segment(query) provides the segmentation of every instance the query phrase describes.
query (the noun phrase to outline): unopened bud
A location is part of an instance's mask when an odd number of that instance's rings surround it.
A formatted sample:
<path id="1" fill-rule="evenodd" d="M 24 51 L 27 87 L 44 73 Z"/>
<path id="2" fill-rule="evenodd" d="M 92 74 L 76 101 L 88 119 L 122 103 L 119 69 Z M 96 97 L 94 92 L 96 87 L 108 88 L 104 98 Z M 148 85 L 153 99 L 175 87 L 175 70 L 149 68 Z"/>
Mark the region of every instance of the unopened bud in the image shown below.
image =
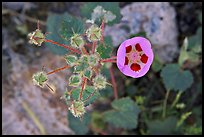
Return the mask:
<path id="1" fill-rule="evenodd" d="M 93 25 L 88 29 L 87 29 L 86 33 L 89 41 L 94 42 L 95 41 L 99 41 L 102 35 L 102 29 L 99 27 L 95 25 Z"/>
<path id="2" fill-rule="evenodd" d="M 41 45 L 45 40 L 45 35 L 40 31 L 42 30 L 37 29 L 33 32 L 28 34 L 29 40 L 30 38 L 29 42 L 30 44 L 34 44 L 40 46 L 41 46 Z"/>
<path id="3" fill-rule="evenodd" d="M 70 107 L 68 108 L 75 117 L 80 117 L 85 113 L 85 109 L 84 104 L 83 102 L 79 100 L 80 101 L 74 100 Z"/>

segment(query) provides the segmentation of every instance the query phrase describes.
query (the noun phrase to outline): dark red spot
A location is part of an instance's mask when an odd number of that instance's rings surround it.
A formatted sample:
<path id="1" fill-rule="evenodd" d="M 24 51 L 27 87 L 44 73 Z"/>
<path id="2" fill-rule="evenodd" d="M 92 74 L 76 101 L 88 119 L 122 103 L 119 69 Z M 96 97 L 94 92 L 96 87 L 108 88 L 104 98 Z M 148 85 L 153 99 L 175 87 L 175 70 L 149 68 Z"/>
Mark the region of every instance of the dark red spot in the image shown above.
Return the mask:
<path id="1" fill-rule="evenodd" d="M 142 51 L 142 49 L 139 43 L 138 42 L 135 46 L 136 50 L 138 51 Z"/>
<path id="2" fill-rule="evenodd" d="M 142 61 L 140 62 L 147 63 L 148 57 L 147 58 L 146 54 L 144 54 L 142 55 L 140 60 Z"/>
<path id="3" fill-rule="evenodd" d="M 129 58 L 125 57 L 125 64 L 123 65 L 128 65 L 129 60 L 127 59 Z"/>
<path id="4" fill-rule="evenodd" d="M 126 47 L 126 53 L 128 53 L 132 50 L 132 46 L 130 45 Z"/>
<path id="5" fill-rule="evenodd" d="M 139 64 L 135 63 L 134 63 L 129 67 L 134 71 L 139 71 L 141 68 Z"/>

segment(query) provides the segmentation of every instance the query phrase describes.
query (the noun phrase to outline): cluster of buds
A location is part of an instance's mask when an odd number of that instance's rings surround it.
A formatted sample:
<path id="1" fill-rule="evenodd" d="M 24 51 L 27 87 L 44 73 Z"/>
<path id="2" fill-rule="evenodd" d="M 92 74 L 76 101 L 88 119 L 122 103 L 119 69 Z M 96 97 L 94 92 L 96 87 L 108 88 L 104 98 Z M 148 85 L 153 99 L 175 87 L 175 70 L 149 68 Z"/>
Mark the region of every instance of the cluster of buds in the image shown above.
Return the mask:
<path id="1" fill-rule="evenodd" d="M 112 85 L 107 82 L 107 80 L 101 73 L 102 66 L 106 63 L 116 63 L 120 71 L 124 74 L 131 77 L 135 78 L 140 77 L 146 74 L 150 67 L 154 58 L 150 42 L 146 39 L 141 37 L 137 37 L 127 40 L 121 44 L 119 48 L 117 53 L 117 57 L 104 58 L 104 54 L 107 55 L 107 51 L 97 49 L 101 46 L 105 46 L 104 41 L 104 24 L 115 19 L 115 15 L 108 11 L 104 10 L 101 6 L 97 6 L 94 10 L 92 17 L 92 23 L 90 27 L 85 31 L 85 34 L 76 34 L 73 30 L 73 35 L 70 39 L 70 45 L 61 44 L 52 40 L 46 39 L 46 35 L 42 33 L 39 27 L 32 33 L 28 34 L 30 43 L 39 46 L 44 42 L 47 42 L 55 45 L 60 46 L 69 50 L 73 53 L 80 55 L 79 57 L 74 54 L 68 54 L 64 56 L 66 63 L 65 67 L 58 68 L 50 72 L 45 73 L 44 71 L 38 72 L 33 75 L 33 80 L 34 84 L 42 88 L 46 85 L 52 90 L 52 89 L 47 83 L 48 79 L 48 75 L 53 74 L 62 70 L 72 68 L 73 73 L 69 78 L 67 84 L 71 90 L 67 90 L 62 98 L 64 98 L 69 109 L 72 114 L 76 117 L 82 117 L 86 111 L 85 112 L 85 107 L 88 105 L 100 95 L 99 90 L 106 88 L 107 85 Z M 111 80 L 114 92 L 114 96 L 117 100 L 117 88 L 111 67 L 110 70 Z M 103 18 L 103 20 L 100 27 L 93 22 L 97 19 L 95 18 Z M 86 37 L 91 44 L 92 45 L 88 51 L 86 46 L 87 44 L 84 35 L 86 35 Z"/>
<path id="2" fill-rule="evenodd" d="M 33 80 L 34 84 L 42 88 L 46 85 L 48 86 L 47 82 L 49 75 L 62 70 L 69 68 L 73 71 L 71 76 L 69 76 L 67 84 L 71 90 L 67 90 L 62 98 L 65 99 L 68 108 L 72 114 L 76 117 L 82 117 L 85 112 L 85 107 L 90 104 L 86 103 L 94 99 L 100 95 L 99 90 L 106 88 L 108 83 L 106 78 L 101 74 L 101 69 L 104 64 L 103 60 L 100 54 L 96 49 L 99 43 L 103 42 L 103 32 L 104 27 L 100 25 L 100 27 L 95 24 L 91 24 L 91 26 L 86 30 L 84 35 L 75 33 L 73 35 L 70 39 L 70 45 L 60 44 L 54 41 L 46 39 L 46 35 L 42 33 L 38 27 L 33 33 L 28 34 L 29 38 L 29 43 L 39 46 L 44 42 L 51 43 L 69 49 L 73 52 L 80 55 L 80 56 L 73 54 L 68 54 L 64 56 L 66 62 L 66 66 L 59 68 L 47 73 L 43 71 L 33 74 Z M 89 50 L 85 47 L 86 41 L 84 36 L 85 35 L 89 42 L 92 42 L 92 46 Z M 104 22 L 101 23 L 104 25 Z"/>

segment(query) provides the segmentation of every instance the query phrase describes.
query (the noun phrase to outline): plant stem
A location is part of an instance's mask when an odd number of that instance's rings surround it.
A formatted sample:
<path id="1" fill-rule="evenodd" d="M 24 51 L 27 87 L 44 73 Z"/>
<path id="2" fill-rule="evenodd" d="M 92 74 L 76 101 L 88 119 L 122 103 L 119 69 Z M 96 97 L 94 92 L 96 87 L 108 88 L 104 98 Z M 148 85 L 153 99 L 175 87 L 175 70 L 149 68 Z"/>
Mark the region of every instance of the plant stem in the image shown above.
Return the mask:
<path id="1" fill-rule="evenodd" d="M 170 91 L 171 90 L 167 90 L 164 101 L 163 106 L 162 118 L 165 118 L 166 116 L 166 107 L 168 98 Z"/>
<path id="2" fill-rule="evenodd" d="M 81 101 L 82 97 L 82 94 L 86 84 L 87 80 L 87 78 L 83 77 L 82 78 L 82 87 L 80 93 L 80 97 L 79 97 Z"/>
<path id="3" fill-rule="evenodd" d="M 89 54 L 84 46 L 82 46 L 81 49 L 82 53 L 88 55 Z"/>
<path id="4" fill-rule="evenodd" d="M 104 18 L 101 25 L 102 33 L 102 34 L 100 42 L 103 43 L 104 43 L 104 28 L 105 18 Z"/>
<path id="5" fill-rule="evenodd" d="M 113 57 L 109 58 L 100 60 L 100 62 L 107 62 L 116 63 L 116 58 Z"/>
<path id="6" fill-rule="evenodd" d="M 51 43 L 55 45 L 60 46 L 64 48 L 68 49 L 72 52 L 79 54 L 81 54 L 81 51 L 78 50 L 69 46 L 64 44 L 60 44 L 52 40 L 46 39 L 45 38 L 45 42 Z"/>
<path id="7" fill-rule="evenodd" d="M 93 44 L 92 50 L 92 54 L 96 53 L 95 52 L 97 42 L 94 41 Z"/>
<path id="8" fill-rule="evenodd" d="M 114 95 L 115 99 L 118 99 L 118 95 L 117 86 L 114 76 L 112 69 L 112 67 L 110 67 L 109 70 L 111 77 L 112 84 L 114 92 Z"/>
<path id="9" fill-rule="evenodd" d="M 176 104 L 180 98 L 180 97 L 182 93 L 182 91 L 179 91 L 176 96 L 176 97 L 171 106 L 172 109 Z"/>
<path id="10" fill-rule="evenodd" d="M 49 75 L 54 73 L 65 69 L 70 68 L 70 66 L 68 65 L 65 66 L 60 68 L 58 68 L 52 71 L 47 73 L 47 75 Z"/>

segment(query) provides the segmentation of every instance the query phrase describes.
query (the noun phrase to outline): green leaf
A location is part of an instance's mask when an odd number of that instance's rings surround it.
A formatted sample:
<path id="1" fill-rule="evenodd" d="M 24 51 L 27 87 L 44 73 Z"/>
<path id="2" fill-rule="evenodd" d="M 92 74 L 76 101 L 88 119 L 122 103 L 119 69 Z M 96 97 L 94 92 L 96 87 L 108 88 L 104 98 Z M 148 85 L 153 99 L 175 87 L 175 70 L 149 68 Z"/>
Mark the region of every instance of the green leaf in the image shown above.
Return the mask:
<path id="1" fill-rule="evenodd" d="M 117 2 L 89 2 L 85 4 L 84 4 L 80 9 L 83 16 L 84 16 L 88 19 L 90 19 L 92 16 L 93 11 L 97 6 L 101 6 L 107 11 L 109 11 L 113 13 L 116 17 L 114 20 L 107 23 L 108 25 L 112 25 L 116 23 L 119 23 L 122 17 L 121 13 L 120 15 L 120 10 L 119 3 Z M 101 24 L 102 20 L 98 19 L 97 21 L 96 19 L 96 23 L 99 25 Z"/>
<path id="2" fill-rule="evenodd" d="M 75 65 L 78 59 L 77 58 L 75 55 L 67 55 L 66 54 L 65 59 L 68 65 L 72 66 Z"/>
<path id="3" fill-rule="evenodd" d="M 62 20 L 66 20 L 69 19 L 69 15 L 67 13 L 61 14 L 55 14 L 51 13 L 53 14 L 49 14 L 46 24 L 47 28 L 47 32 L 51 32 L 51 34 L 47 35 L 46 38 L 49 39 L 53 40 L 54 41 L 59 43 L 68 45 L 69 43 L 69 42 L 65 40 L 65 39 L 60 36 L 59 29 L 60 29 Z M 66 48 L 60 47 L 56 45 L 49 43 L 46 42 L 46 46 L 55 54 L 62 55 L 66 54 L 68 52 Z"/>
<path id="4" fill-rule="evenodd" d="M 81 77 L 78 75 L 72 75 L 69 79 L 69 86 L 78 87 L 81 83 Z"/>
<path id="5" fill-rule="evenodd" d="M 180 91 L 184 91 L 192 85 L 193 81 L 193 76 L 191 72 L 187 70 L 185 71 L 180 70 L 179 66 L 177 65 L 179 64 L 169 64 L 167 65 L 162 69 L 161 74 L 162 79 L 166 89 L 169 90 L 171 89 L 176 91 L 178 90 Z"/>
<path id="6" fill-rule="evenodd" d="M 81 56 L 80 60 L 76 63 L 78 63 L 78 65 L 74 67 L 74 73 L 80 73 L 84 71 L 85 69 L 89 67 L 88 61 L 88 57 L 84 55 L 85 56 Z"/>
<path id="7" fill-rule="evenodd" d="M 84 31 L 84 25 L 82 21 L 82 20 L 79 19 L 72 16 L 68 14 L 66 15 L 66 19 L 63 20 L 61 24 L 60 30 L 60 34 L 63 35 L 61 36 L 68 40 L 73 36 L 75 35 L 73 34 L 82 34 Z"/>
<path id="8" fill-rule="evenodd" d="M 89 68 L 85 70 L 84 73 L 84 77 L 85 77 L 90 80 L 92 76 L 92 72 L 90 68 Z"/>
<path id="9" fill-rule="evenodd" d="M 114 109 L 105 112 L 104 115 L 104 120 L 109 123 L 116 127 L 118 127 L 126 129 L 132 129 L 137 128 L 138 120 L 138 115 L 140 112 L 139 108 L 138 107 L 134 101 L 133 101 L 128 97 L 124 98 L 122 98 L 118 100 L 113 101 L 111 104 L 113 108 Z"/>
<path id="10" fill-rule="evenodd" d="M 141 32 L 135 34 L 131 34 L 130 37 L 131 38 L 139 36 L 144 37 L 146 37 L 146 32 L 145 31 L 141 31 Z"/>
<path id="11" fill-rule="evenodd" d="M 195 51 L 193 52 L 198 53 L 202 52 L 202 27 L 199 27 L 197 30 L 196 35 L 194 35 L 190 37 L 189 38 L 188 50 Z"/>
<path id="12" fill-rule="evenodd" d="M 105 123 L 101 114 L 101 112 L 94 111 L 93 113 L 92 111 L 91 118 L 91 126 L 97 129 L 103 130 L 105 127 Z"/>
<path id="13" fill-rule="evenodd" d="M 155 54 L 154 60 L 152 64 L 152 68 L 154 72 L 158 72 L 163 68 L 163 64 L 159 58 L 157 54 Z"/>
<path id="14" fill-rule="evenodd" d="M 85 113 L 83 116 L 82 121 L 79 120 L 81 119 L 74 117 L 68 110 L 68 117 L 67 115 L 69 124 L 68 126 L 78 135 L 83 135 L 87 133 L 88 133 L 89 129 L 89 127 L 88 129 L 91 119 L 91 117 L 89 113 Z"/>
<path id="15" fill-rule="evenodd" d="M 152 135 L 166 135 L 175 134 L 174 131 L 176 129 L 176 125 L 177 119 L 176 117 L 169 117 L 164 120 L 155 120 L 147 122 L 147 125 L 149 130 L 149 134 Z"/>
<path id="16" fill-rule="evenodd" d="M 86 86 L 82 94 L 82 100 L 86 100 L 90 95 L 91 97 L 85 102 L 85 106 L 87 106 L 95 101 L 95 99 L 99 97 L 100 95 L 101 94 L 97 91 L 95 89 L 93 86 Z M 73 90 L 72 93 L 72 98 L 76 100 L 79 98 L 80 94 L 81 88 L 77 88 Z"/>
<path id="17" fill-rule="evenodd" d="M 110 36 L 104 38 L 105 45 L 103 44 L 99 44 L 97 48 L 97 52 L 98 52 L 102 59 L 109 58 L 110 58 L 111 54 L 113 49 L 112 40 Z"/>
<path id="18" fill-rule="evenodd" d="M 199 17 L 198 17 L 201 24 L 202 24 L 202 12 L 200 12 Z"/>

